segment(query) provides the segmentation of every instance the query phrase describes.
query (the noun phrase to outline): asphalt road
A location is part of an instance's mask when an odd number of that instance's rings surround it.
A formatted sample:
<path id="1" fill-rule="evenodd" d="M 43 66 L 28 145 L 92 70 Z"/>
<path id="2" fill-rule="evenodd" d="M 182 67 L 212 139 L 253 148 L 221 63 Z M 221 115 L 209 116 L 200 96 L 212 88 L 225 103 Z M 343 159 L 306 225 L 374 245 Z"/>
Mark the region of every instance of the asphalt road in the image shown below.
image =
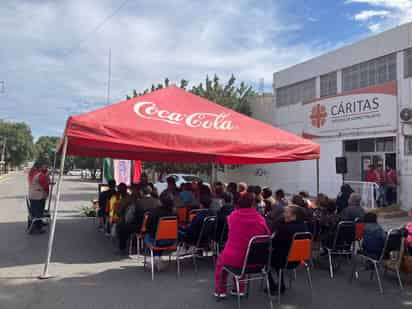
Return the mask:
<path id="1" fill-rule="evenodd" d="M 7 308 L 53 309 L 86 308 L 113 309 L 122 308 L 196 308 L 235 308 L 236 304 L 232 298 L 218 302 L 211 296 L 213 289 L 213 265 L 211 261 L 200 262 L 199 272 L 195 273 L 190 261 L 184 264 L 182 277 L 177 278 L 174 264 L 157 274 L 154 283 L 150 279 L 150 273 L 144 270 L 140 259 L 119 258 L 114 253 L 114 245 L 109 238 L 98 232 L 93 219 L 81 218 L 78 209 L 84 205 L 88 205 L 97 192 L 97 184 L 84 182 L 74 178 L 67 179 L 63 186 L 62 206 L 56 229 L 56 238 L 50 271 L 55 277 L 47 280 L 38 280 L 37 276 L 41 273 L 46 251 L 48 234 L 38 235 L 26 235 L 25 230 L 26 208 L 23 200 L 27 190 L 25 174 L 17 174 L 0 181 L 0 309 Z M 323 263 L 313 271 L 313 293 L 307 288 L 304 271 L 299 269 L 297 279 L 282 298 L 280 308 L 288 309 L 307 308 L 355 309 L 400 308 L 412 308 L 412 280 L 404 276 L 405 290 L 401 293 L 393 276 L 389 275 L 384 280 L 385 294 L 379 295 L 375 281 L 369 281 L 369 275 L 365 274 L 360 281 L 348 284 L 349 266 L 345 266 L 337 272 L 335 280 L 330 279 Z M 242 301 L 243 308 L 269 308 L 268 303 L 257 282 L 252 286 L 250 298 Z M 275 308 L 279 308 L 275 299 Z"/>

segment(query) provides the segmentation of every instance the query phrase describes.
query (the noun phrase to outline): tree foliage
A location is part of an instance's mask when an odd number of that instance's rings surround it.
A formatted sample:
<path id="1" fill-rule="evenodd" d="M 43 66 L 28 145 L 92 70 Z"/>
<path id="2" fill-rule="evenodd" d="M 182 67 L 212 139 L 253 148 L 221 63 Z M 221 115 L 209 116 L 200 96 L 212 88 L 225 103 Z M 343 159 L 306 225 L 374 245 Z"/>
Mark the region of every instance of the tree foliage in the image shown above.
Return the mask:
<path id="1" fill-rule="evenodd" d="M 7 165 L 14 166 L 18 166 L 32 159 L 33 155 L 34 146 L 33 145 L 33 138 L 30 127 L 26 123 L 22 122 L 7 122 L 0 119 L 0 155 L 3 150 L 3 142 L 6 138 L 5 160 Z"/>

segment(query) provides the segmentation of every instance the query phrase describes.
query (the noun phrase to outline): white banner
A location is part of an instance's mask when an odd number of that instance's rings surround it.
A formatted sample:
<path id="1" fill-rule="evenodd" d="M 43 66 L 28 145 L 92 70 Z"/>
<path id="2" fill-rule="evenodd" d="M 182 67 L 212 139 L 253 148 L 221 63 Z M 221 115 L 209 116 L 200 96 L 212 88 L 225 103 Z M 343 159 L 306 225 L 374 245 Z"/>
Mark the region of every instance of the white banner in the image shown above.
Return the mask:
<path id="1" fill-rule="evenodd" d="M 304 133 L 316 136 L 322 136 L 361 130 L 363 131 L 390 130 L 396 129 L 396 109 L 397 99 L 396 95 L 385 93 L 361 93 L 357 94 L 350 94 L 338 96 L 303 104 L 304 114 L 306 118 L 304 122 Z"/>
<path id="2" fill-rule="evenodd" d="M 131 161 L 129 160 L 119 160 L 115 159 L 114 161 L 113 159 L 114 171 L 114 178 L 117 184 L 124 183 L 128 186 L 131 184 Z"/>

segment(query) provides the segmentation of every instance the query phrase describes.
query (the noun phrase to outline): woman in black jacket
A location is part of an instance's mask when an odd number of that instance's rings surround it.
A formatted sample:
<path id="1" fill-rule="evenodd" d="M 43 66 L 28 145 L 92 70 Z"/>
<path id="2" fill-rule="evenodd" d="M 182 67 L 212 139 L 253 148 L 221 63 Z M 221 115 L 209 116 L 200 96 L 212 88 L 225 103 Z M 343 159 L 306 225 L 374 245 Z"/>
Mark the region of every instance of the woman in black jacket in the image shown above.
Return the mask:
<path id="1" fill-rule="evenodd" d="M 277 272 L 281 269 L 285 267 L 289 252 L 292 242 L 294 234 L 302 232 L 308 232 L 308 228 L 304 221 L 305 213 L 301 206 L 291 205 L 285 208 L 284 215 L 284 223 L 277 225 L 276 233 L 273 242 L 273 251 L 271 264 L 273 269 Z M 269 277 L 271 293 L 275 293 L 278 288 L 273 279 L 272 274 Z M 282 276 L 281 289 L 282 294 L 285 289 L 284 281 Z"/>

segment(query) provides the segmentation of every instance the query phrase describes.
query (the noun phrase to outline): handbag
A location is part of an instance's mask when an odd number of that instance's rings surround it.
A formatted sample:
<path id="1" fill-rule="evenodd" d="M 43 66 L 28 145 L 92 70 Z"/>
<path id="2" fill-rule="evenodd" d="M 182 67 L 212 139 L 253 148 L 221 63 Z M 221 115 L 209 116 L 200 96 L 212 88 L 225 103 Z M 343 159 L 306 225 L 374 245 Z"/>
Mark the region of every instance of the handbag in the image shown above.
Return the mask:
<path id="1" fill-rule="evenodd" d="M 407 273 L 412 273 L 412 257 L 409 253 L 409 251 L 407 247 L 405 250 L 405 253 L 402 260 L 400 269 L 401 269 L 402 272 Z"/>

